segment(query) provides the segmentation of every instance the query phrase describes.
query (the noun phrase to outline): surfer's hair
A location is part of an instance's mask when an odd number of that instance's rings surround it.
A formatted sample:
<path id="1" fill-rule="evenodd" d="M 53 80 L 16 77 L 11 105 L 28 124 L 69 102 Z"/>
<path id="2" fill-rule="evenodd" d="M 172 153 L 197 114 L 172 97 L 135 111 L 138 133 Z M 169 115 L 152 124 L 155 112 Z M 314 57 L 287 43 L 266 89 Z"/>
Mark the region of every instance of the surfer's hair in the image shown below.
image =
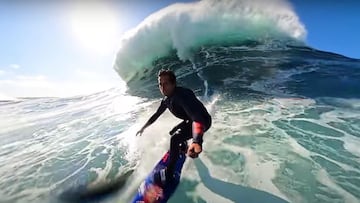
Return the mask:
<path id="1" fill-rule="evenodd" d="M 168 69 L 161 69 L 158 74 L 158 77 L 164 76 L 168 76 L 171 83 L 175 84 L 176 82 L 176 77 L 173 71 L 172 71 Z"/>

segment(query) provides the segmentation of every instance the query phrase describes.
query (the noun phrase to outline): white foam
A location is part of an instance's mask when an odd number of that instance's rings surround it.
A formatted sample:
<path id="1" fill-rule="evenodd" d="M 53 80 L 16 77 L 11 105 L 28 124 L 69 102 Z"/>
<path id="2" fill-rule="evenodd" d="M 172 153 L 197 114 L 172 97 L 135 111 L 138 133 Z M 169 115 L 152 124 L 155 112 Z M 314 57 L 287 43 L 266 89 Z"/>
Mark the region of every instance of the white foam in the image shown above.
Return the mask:
<path id="1" fill-rule="evenodd" d="M 89 171 L 93 171 L 97 174 L 97 178 L 88 186 L 94 186 L 100 183 L 101 183 L 105 182 L 106 176 L 109 173 L 113 166 L 112 162 L 112 158 L 114 155 L 114 150 L 110 148 L 111 150 L 109 157 L 106 161 L 106 164 L 104 168 L 90 168 Z M 89 155 L 88 156 L 89 158 Z"/>
<path id="2" fill-rule="evenodd" d="M 266 191 L 270 193 L 275 194 L 283 199 L 288 200 L 284 194 L 272 183 L 272 179 L 274 179 L 276 175 L 276 171 L 278 166 L 277 162 L 268 161 L 266 162 L 260 161 L 260 157 L 253 151 L 249 149 L 238 147 L 230 146 L 226 146 L 234 152 L 238 151 L 240 153 L 245 156 L 246 162 L 245 166 L 245 170 L 247 173 L 247 181 L 249 186 Z"/>
<path id="3" fill-rule="evenodd" d="M 360 165 L 360 139 L 349 135 L 343 137 L 342 141 L 344 141 L 344 148 L 351 153 L 356 156 L 359 157 L 358 162 Z"/>
<path id="4" fill-rule="evenodd" d="M 346 203 L 356 203 L 358 202 L 357 198 L 345 190 L 343 189 L 335 183 L 324 169 L 320 169 L 317 174 L 316 179 L 323 184 L 338 192 L 338 193 L 342 195 Z"/>
<path id="5" fill-rule="evenodd" d="M 272 179 L 276 176 L 275 170 L 276 172 L 278 163 L 270 161 L 265 162 L 261 161 L 261 157 L 258 156 L 254 150 L 244 147 L 242 147 L 221 143 L 221 140 L 209 140 L 204 147 L 204 150 L 209 149 L 215 150 L 223 147 L 223 148 L 232 152 L 236 154 L 240 154 L 244 156 L 246 161 L 244 170 L 245 180 L 240 176 L 240 174 L 234 172 L 230 169 L 220 166 L 214 165 L 207 157 L 203 156 L 202 159 L 203 161 L 208 167 L 210 175 L 220 180 L 239 185 L 243 185 L 248 186 L 274 194 L 284 199 L 287 199 L 285 195 L 272 183 Z"/>
<path id="6" fill-rule="evenodd" d="M 360 146 L 360 140 L 359 138 L 354 136 L 343 130 L 329 125 L 328 123 L 334 122 L 339 123 L 344 123 L 345 121 L 339 118 L 356 118 L 359 116 L 359 112 L 355 110 L 351 109 L 339 109 L 337 108 L 333 110 L 320 115 L 320 121 L 312 121 L 327 128 L 340 132 L 344 134 L 344 137 L 334 138 L 332 139 L 338 139 L 344 142 L 344 148 L 349 152 L 358 157 L 359 157 L 358 162 L 360 161 L 360 150 L 358 146 Z M 341 101 L 343 103 L 349 104 L 353 104 L 358 100 L 350 99 L 340 99 L 332 98 L 331 100 Z M 350 168 L 343 164 L 337 163 L 338 164 L 345 169 L 347 169 Z M 356 128 L 356 125 L 352 127 Z M 355 108 L 354 106 L 351 107 Z M 318 136 L 320 135 L 315 135 Z"/>
<path id="7" fill-rule="evenodd" d="M 311 152 L 310 152 L 299 144 L 296 140 L 290 137 L 288 140 L 289 144 L 292 148 L 293 151 L 298 154 L 305 158 L 311 159 L 310 158 Z"/>

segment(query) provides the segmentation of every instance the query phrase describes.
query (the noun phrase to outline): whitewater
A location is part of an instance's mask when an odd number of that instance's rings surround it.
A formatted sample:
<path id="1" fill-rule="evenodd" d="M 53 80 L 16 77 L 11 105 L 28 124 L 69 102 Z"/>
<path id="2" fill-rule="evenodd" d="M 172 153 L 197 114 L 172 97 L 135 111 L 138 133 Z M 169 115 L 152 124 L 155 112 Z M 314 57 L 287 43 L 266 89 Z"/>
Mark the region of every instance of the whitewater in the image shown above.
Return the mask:
<path id="1" fill-rule="evenodd" d="M 110 195 L 94 200 L 81 200 L 77 202 L 129 202 L 142 181 L 169 147 L 169 130 L 180 121 L 167 111 L 139 137 L 135 136 L 136 132 L 156 110 L 161 99 L 157 84 L 157 71 L 163 68 L 172 69 L 178 77 L 178 85 L 191 88 L 207 107 L 213 119 L 213 125 L 205 135 L 202 153 L 198 159 L 186 159 L 179 187 L 169 202 L 177 203 L 190 202 L 288 202 L 301 203 L 314 202 L 355 203 L 360 201 L 360 60 L 315 49 L 306 44 L 307 31 L 289 2 L 277 0 L 268 1 L 204 0 L 192 3 L 173 4 L 154 13 L 122 37 L 113 68 L 123 85 L 89 95 L 61 98 L 4 98 L 0 103 L 0 202 L 70 202 L 64 196 L 67 191 L 78 188 L 106 186 L 122 177 L 122 184 Z"/>

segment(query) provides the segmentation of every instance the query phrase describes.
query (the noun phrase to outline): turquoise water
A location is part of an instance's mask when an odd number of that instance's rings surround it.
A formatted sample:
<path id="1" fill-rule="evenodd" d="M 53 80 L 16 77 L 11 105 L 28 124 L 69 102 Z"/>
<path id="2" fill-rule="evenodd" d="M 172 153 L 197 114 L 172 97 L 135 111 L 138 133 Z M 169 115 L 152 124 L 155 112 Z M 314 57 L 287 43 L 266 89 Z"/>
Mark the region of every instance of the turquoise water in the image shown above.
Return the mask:
<path id="1" fill-rule="evenodd" d="M 288 98 L 244 99 L 238 102 L 217 94 L 206 104 L 214 119 L 214 124 L 207 134 L 203 152 L 198 161 L 187 159 L 179 188 L 170 202 L 229 202 L 254 201 L 281 202 L 285 200 L 291 202 L 355 202 L 359 200 L 359 148 L 359 107 L 350 107 L 349 100 L 337 101 L 338 104 L 348 104 L 343 107 L 322 103 L 322 101 L 308 98 Z M 116 89 L 112 89 L 107 91 L 85 97 L 62 99 L 47 98 L 37 99 L 27 99 L 15 102 L 2 102 L 0 109 L 2 117 L 1 138 L 1 160 L 4 164 L 0 167 L 1 193 L 3 202 L 61 202 L 58 197 L 65 189 L 79 187 L 90 183 L 99 184 L 106 180 L 110 181 L 130 170 L 135 170 L 126 183 L 110 196 L 101 200 L 103 202 L 127 202 L 142 180 L 167 148 L 168 136 L 167 131 L 179 121 L 168 113 L 164 115 L 140 137 L 135 137 L 135 132 L 157 107 L 158 100 L 144 99 L 127 95 Z M 131 101 L 125 107 L 124 100 Z"/>
<path id="2" fill-rule="evenodd" d="M 213 125 L 205 135 L 204 150 L 197 160 L 187 159 L 179 187 L 169 202 L 293 202 L 297 203 L 318 202 L 360 202 L 360 61 L 307 47 L 303 39 L 306 35 L 306 30 L 290 7 L 281 0 L 264 5 L 256 1 L 209 1 L 191 4 L 180 4 L 169 7 L 152 15 L 123 39 L 123 46 L 118 52 L 114 68 L 127 87 L 117 87 L 93 94 L 68 98 L 18 98 L 14 100 L 0 102 L 0 202 L 68 202 L 61 198 L 68 190 L 89 186 L 101 188 L 121 179 L 121 183 L 112 194 L 90 202 L 129 202 L 141 182 L 168 148 L 169 137 L 168 131 L 180 121 L 167 112 L 140 137 L 134 135 L 158 107 L 161 96 L 157 86 L 156 72 L 162 68 L 170 68 L 177 74 L 179 85 L 191 88 L 206 105 L 213 118 Z"/>

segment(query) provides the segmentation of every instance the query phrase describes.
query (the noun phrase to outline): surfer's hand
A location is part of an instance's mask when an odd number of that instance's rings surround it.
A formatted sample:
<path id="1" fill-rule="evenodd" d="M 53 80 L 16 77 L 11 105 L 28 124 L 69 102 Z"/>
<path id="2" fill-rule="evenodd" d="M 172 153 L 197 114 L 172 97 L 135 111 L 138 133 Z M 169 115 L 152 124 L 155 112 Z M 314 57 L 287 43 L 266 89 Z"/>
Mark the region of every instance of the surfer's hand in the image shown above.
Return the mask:
<path id="1" fill-rule="evenodd" d="M 143 128 L 139 130 L 136 134 L 136 136 L 141 136 L 144 130 Z"/>
<path id="2" fill-rule="evenodd" d="M 197 158 L 198 156 L 202 151 L 202 146 L 197 143 L 193 143 L 189 146 L 188 150 L 188 154 L 187 152 L 188 156 L 190 156 L 192 158 Z"/>

